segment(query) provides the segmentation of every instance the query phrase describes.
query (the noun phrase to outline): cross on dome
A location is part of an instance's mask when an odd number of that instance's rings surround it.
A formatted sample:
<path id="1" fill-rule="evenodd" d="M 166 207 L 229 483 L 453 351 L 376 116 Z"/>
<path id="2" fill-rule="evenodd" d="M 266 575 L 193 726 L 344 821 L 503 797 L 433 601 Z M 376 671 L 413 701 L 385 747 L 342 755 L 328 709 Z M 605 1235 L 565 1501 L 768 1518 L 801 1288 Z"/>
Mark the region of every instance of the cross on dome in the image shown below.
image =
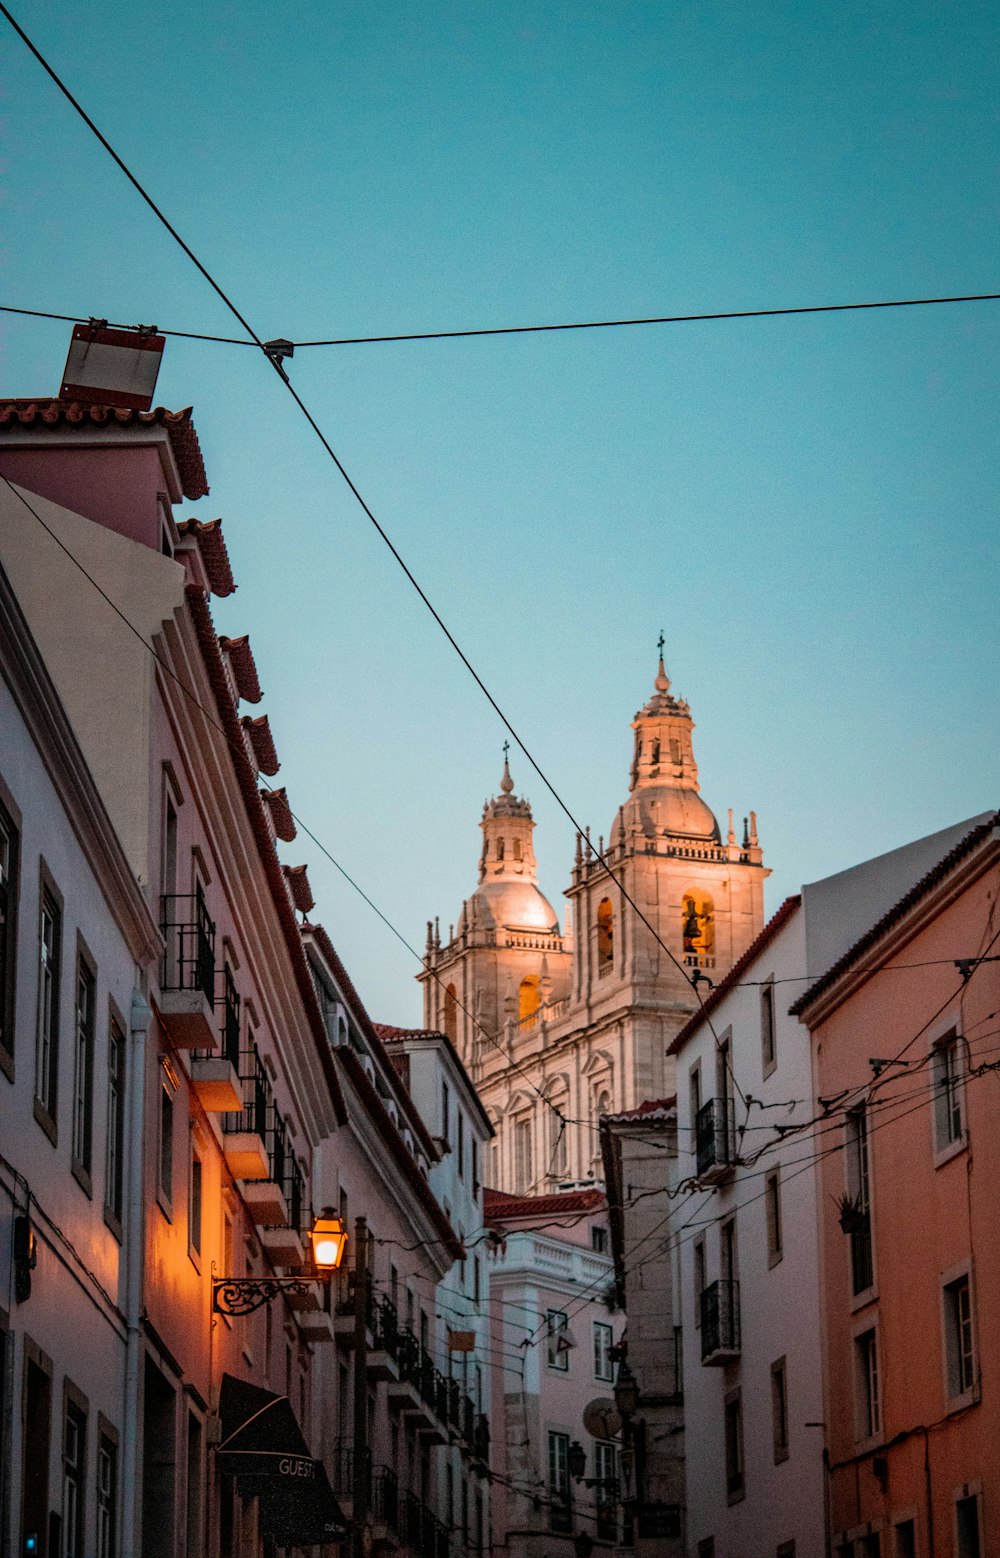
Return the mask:
<path id="1" fill-rule="evenodd" d="M 501 791 L 505 794 L 510 794 L 514 788 L 514 784 L 509 771 L 508 757 L 510 742 L 505 740 L 503 745 L 504 757 L 504 766 L 503 773 L 500 784 Z"/>

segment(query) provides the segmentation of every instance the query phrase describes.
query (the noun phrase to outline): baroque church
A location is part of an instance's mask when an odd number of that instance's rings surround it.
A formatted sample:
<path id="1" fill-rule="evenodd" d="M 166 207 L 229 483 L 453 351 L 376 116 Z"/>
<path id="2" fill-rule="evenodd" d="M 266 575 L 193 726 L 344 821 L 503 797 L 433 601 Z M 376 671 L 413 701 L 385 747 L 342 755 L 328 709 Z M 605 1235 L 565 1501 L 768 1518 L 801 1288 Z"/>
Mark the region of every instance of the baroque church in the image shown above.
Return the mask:
<path id="1" fill-rule="evenodd" d="M 763 929 L 763 859 L 752 811 L 738 841 L 730 809 L 726 839 L 700 792 L 689 704 L 673 694 L 661 654 L 653 695 L 633 719 L 634 745 L 627 798 L 596 850 L 588 834 L 578 835 L 563 927 L 538 885 L 530 803 L 516 794 L 506 758 L 498 795 L 484 803 L 478 887 L 464 903 L 453 933 L 443 942 L 436 922 L 429 924 L 423 973 L 425 1025 L 452 1039 L 477 1088 L 496 1131 L 486 1182 L 513 1194 L 541 1194 L 602 1179 L 597 1119 L 674 1093 L 673 1060 L 666 1054 L 672 1039 L 699 1003 L 693 980 L 718 982 Z"/>

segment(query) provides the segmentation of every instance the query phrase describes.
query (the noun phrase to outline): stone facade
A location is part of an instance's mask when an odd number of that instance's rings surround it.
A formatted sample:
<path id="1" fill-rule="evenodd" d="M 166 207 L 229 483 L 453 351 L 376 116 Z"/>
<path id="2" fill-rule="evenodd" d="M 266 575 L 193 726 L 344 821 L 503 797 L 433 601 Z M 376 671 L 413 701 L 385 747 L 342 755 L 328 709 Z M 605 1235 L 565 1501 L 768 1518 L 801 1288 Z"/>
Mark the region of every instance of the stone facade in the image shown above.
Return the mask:
<path id="1" fill-rule="evenodd" d="M 699 1003 L 690 979 L 698 970 L 714 982 L 739 958 L 763 927 L 763 859 L 752 812 L 738 842 L 730 811 L 726 839 L 700 793 L 689 705 L 672 694 L 661 657 L 652 698 L 635 716 L 629 798 L 616 814 L 607 842 L 578 834 L 564 930 L 538 886 L 530 804 L 516 796 L 506 761 L 499 795 L 484 805 L 478 888 L 464 904 L 455 930 L 443 941 L 436 924 L 429 925 L 423 980 L 426 1024 L 450 1033 L 477 1086 L 497 1132 L 487 1182 L 519 1195 L 602 1178 L 598 1117 L 673 1092 L 673 1068 L 667 1046 Z"/>

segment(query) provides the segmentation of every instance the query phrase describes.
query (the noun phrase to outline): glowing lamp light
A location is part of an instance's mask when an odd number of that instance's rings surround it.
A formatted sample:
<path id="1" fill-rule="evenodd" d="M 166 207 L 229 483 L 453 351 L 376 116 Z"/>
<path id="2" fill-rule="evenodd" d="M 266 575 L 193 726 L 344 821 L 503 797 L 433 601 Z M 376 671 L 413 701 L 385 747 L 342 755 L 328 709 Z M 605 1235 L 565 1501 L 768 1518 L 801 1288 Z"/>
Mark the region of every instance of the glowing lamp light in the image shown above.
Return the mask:
<path id="1" fill-rule="evenodd" d="M 325 1207 L 315 1220 L 310 1233 L 314 1263 L 321 1272 L 330 1272 L 339 1268 L 348 1242 L 348 1232 L 343 1221 L 331 1207 Z"/>

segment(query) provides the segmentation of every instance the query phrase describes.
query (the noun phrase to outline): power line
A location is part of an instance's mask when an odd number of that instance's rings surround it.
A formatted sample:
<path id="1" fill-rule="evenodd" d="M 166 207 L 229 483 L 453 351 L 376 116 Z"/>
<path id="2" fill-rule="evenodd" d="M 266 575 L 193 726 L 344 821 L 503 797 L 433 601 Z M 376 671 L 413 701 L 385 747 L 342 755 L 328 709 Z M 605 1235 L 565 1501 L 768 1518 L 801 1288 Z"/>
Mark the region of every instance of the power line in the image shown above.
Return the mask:
<path id="1" fill-rule="evenodd" d="M 949 295 L 768 308 L 614 318 L 608 319 L 357 336 L 293 341 L 295 349 L 494 337 L 517 335 L 587 331 L 662 325 L 899 309 L 1000 300 L 1000 293 Z M 255 346 L 260 342 L 208 333 L 158 328 L 158 333 L 168 336 L 238 346 Z M 0 311 L 46 319 L 84 324 L 90 321 L 81 316 L 0 305 Z M 133 329 L 133 324 L 115 324 L 112 328 Z"/>
<path id="2" fill-rule="evenodd" d="M 586 836 L 587 852 L 603 867 L 623 898 L 693 989 L 701 1006 L 705 1005 L 697 983 L 692 982 L 683 964 L 669 948 L 611 868 L 604 854 L 593 846 L 589 837 L 514 727 L 359 490 L 302 397 L 298 394 L 276 355 L 272 355 L 232 300 L 175 228 L 59 76 L 0 0 L 0 9 L 58 89 L 63 94 L 163 226 L 168 231 L 264 355 L 305 418 L 367 518 L 510 735 L 579 835 Z M 553 1112 L 561 1117 L 558 1109 L 531 1081 L 531 1085 Z M 711 1032 L 716 1035 L 709 1014 L 705 1015 Z M 738 1081 L 732 1080 L 742 1099 Z"/>

